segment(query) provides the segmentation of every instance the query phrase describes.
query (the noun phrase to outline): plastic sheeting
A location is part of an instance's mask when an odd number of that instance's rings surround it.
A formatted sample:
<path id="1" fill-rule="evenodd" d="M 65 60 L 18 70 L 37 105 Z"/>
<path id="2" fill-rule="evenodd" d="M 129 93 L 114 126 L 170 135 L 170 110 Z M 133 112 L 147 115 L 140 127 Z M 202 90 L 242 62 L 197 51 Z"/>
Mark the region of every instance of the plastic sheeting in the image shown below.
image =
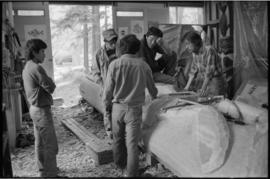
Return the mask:
<path id="1" fill-rule="evenodd" d="M 268 78 L 268 52 L 267 54 L 268 46 L 268 25 L 267 2 L 260 1 L 244 2 L 240 1 L 238 2 L 234 2 L 234 47 L 235 51 L 234 56 L 234 65 L 235 92 L 241 84 L 241 83 L 251 78 Z"/>

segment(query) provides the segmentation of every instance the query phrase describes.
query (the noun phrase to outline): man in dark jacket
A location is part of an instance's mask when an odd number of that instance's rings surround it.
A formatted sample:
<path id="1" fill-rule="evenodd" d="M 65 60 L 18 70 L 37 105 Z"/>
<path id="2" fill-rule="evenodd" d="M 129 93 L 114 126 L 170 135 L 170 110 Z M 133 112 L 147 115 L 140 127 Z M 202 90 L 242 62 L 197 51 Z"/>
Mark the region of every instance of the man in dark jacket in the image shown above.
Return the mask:
<path id="1" fill-rule="evenodd" d="M 95 82 L 100 85 L 101 89 L 101 93 L 100 94 L 102 95 L 103 90 L 108 68 L 110 63 L 117 58 L 115 49 L 118 36 L 115 31 L 114 29 L 108 29 L 102 32 L 102 34 L 104 39 L 104 46 L 103 46 L 98 50 L 96 54 L 96 58 L 93 61 L 93 63 L 91 69 L 92 75 L 94 79 Z M 107 134 L 111 139 L 111 136 L 112 138 L 110 125 L 111 121 L 111 108 L 106 108 L 108 109 L 104 109 L 103 118 L 104 122 L 104 126 Z"/>
<path id="2" fill-rule="evenodd" d="M 161 30 L 155 27 L 150 27 L 147 33 L 146 33 L 141 41 L 141 45 L 139 53 L 139 57 L 143 57 L 150 67 L 152 71 L 154 80 L 155 82 L 159 82 L 171 84 L 175 84 L 176 80 L 174 76 L 176 72 L 175 68 L 176 66 L 176 53 L 170 50 L 164 43 L 162 38 L 163 34 Z"/>

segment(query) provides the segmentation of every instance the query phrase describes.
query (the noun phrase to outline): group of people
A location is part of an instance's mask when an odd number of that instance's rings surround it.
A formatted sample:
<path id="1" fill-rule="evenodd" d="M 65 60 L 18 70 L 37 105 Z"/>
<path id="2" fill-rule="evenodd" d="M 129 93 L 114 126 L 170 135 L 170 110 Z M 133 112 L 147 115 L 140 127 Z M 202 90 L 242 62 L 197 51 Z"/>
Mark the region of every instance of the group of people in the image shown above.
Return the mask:
<path id="1" fill-rule="evenodd" d="M 162 38 L 163 34 L 161 30 L 155 27 L 150 27 L 147 32 L 139 42 L 135 35 L 130 34 L 125 36 L 119 40 L 117 34 L 113 29 L 106 30 L 103 34 L 105 45 L 99 50 L 95 59 L 91 70 L 98 84 L 100 84 L 102 91 L 102 99 L 104 106 L 104 123 L 105 129 L 109 137 L 113 139 L 113 148 L 114 160 L 117 166 L 121 168 L 127 168 L 127 176 L 138 176 L 138 145 L 142 115 L 142 107 L 145 101 L 145 88 L 147 88 L 152 99 L 157 98 L 157 89 L 154 82 L 172 84 L 178 90 L 192 90 L 197 91 L 201 96 L 214 95 L 225 95 L 226 91 L 226 83 L 222 72 L 220 59 L 217 53 L 213 47 L 204 44 L 199 33 L 192 31 L 185 35 L 185 38 L 188 50 L 192 53 L 193 59 L 188 79 L 184 87 L 177 86 L 177 60 L 176 53 L 170 49 L 164 42 Z M 156 58 L 156 54 L 160 54 L 160 58 Z M 112 54 L 114 48 L 114 56 Z"/>
<path id="2" fill-rule="evenodd" d="M 145 88 L 147 88 L 152 99 L 156 99 L 158 91 L 155 85 L 155 82 L 177 85 L 176 65 L 177 61 L 176 53 L 169 48 L 162 39 L 163 35 L 162 30 L 151 26 L 140 41 L 134 34 L 129 34 L 119 39 L 114 29 L 108 29 L 103 32 L 104 42 L 104 46 L 99 49 L 93 62 L 91 69 L 95 82 L 101 86 L 102 92 L 102 99 L 104 106 L 104 124 L 107 134 L 113 141 L 113 155 L 115 164 L 122 169 L 127 169 L 127 176 L 138 176 L 139 153 L 138 149 L 139 135 L 141 133 L 142 111 L 142 107 L 145 101 Z M 23 80 L 27 98 L 30 105 L 30 115 L 34 122 L 35 140 L 35 146 L 37 157 L 37 161 L 41 177 L 52 177 L 57 176 L 57 172 L 56 155 L 58 150 L 56 137 L 52 119 L 51 106 L 53 101 L 51 95 L 56 87 L 53 81 L 39 64 L 43 62 L 45 57 L 44 51 L 47 47 L 46 43 L 39 39 L 32 39 L 27 42 L 26 47 L 26 57 L 28 61 L 23 71 Z M 203 96 L 211 94 L 216 95 L 225 94 L 226 84 L 222 74 L 221 63 L 216 51 L 213 47 L 204 45 L 199 33 L 191 31 L 185 36 L 187 47 L 193 55 L 193 59 L 188 80 L 185 87 L 180 90 L 194 90 Z M 161 55 L 157 58 L 157 54 Z"/>

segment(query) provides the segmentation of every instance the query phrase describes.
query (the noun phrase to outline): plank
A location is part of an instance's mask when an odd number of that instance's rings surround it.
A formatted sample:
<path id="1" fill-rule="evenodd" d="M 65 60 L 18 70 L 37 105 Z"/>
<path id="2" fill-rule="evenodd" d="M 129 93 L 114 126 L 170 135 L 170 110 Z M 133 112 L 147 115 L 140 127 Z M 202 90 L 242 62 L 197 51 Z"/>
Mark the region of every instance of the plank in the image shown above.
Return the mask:
<path id="1" fill-rule="evenodd" d="M 109 143 L 104 140 L 99 139 L 96 135 L 93 134 L 84 127 L 74 120 L 75 119 L 70 118 L 68 119 L 62 119 L 61 121 L 65 127 L 66 127 L 72 131 L 81 141 L 85 143 L 85 144 L 88 148 L 90 153 L 93 157 L 93 158 L 96 162 L 97 165 L 100 165 L 109 163 L 113 161 L 112 147 Z"/>

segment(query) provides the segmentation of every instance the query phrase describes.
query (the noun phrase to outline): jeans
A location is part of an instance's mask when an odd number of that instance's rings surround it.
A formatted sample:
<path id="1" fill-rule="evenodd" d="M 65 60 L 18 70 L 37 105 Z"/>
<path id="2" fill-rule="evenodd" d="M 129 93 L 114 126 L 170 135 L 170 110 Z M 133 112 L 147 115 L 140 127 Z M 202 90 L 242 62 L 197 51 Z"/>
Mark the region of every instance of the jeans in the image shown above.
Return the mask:
<path id="1" fill-rule="evenodd" d="M 114 103 L 112 111 L 112 124 L 113 130 L 112 128 L 113 138 L 113 155 L 115 164 L 120 168 L 125 169 L 123 168 L 127 167 L 127 174 L 130 178 L 138 175 L 139 159 L 138 143 L 140 136 L 141 131 L 142 113 L 142 107 L 141 105 L 133 107 L 124 104 Z"/>
<path id="2" fill-rule="evenodd" d="M 57 165 L 56 156 L 58 152 L 58 144 L 57 140 L 54 126 L 52 118 L 51 108 L 49 107 L 39 108 L 31 105 L 30 110 L 30 117 L 32 118 L 34 125 L 35 147 L 35 151 L 37 162 L 38 168 L 40 173 L 40 177 L 53 177 L 57 175 Z"/>

